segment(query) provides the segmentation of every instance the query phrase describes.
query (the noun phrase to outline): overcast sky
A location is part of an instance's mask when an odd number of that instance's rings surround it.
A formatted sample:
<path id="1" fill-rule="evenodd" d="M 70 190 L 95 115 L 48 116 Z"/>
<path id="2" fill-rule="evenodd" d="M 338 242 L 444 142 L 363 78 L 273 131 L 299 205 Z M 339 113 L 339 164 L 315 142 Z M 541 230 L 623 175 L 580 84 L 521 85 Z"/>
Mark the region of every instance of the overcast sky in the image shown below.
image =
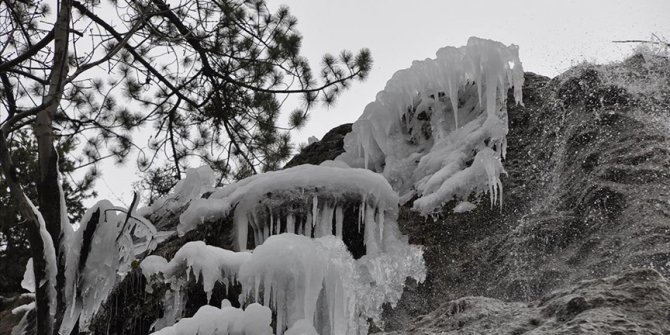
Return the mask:
<path id="1" fill-rule="evenodd" d="M 516 1 L 478 0 L 457 1 L 445 0 L 420 1 L 308 0 L 267 0 L 272 10 L 283 4 L 289 5 L 292 14 L 298 18 L 298 29 L 303 35 L 303 55 L 308 57 L 314 69 L 318 69 L 322 55 L 326 52 L 336 54 L 343 49 L 357 50 L 366 47 L 370 49 L 375 62 L 369 78 L 364 82 L 355 84 L 341 95 L 335 106 L 314 109 L 306 127 L 293 135 L 295 143 L 306 142 L 309 136 L 320 138 L 328 130 L 338 125 L 356 120 L 368 103 L 372 101 L 395 71 L 409 67 L 414 59 L 435 58 L 435 53 L 441 46 L 464 46 L 470 36 L 492 39 L 507 44 L 517 44 L 520 48 L 520 57 L 525 70 L 553 77 L 575 64 L 585 61 L 603 63 L 620 60 L 631 53 L 634 44 L 615 44 L 612 40 L 649 39 L 653 33 L 670 40 L 670 0 L 628 1 L 598 0 L 569 0 L 555 1 L 533 0 Z M 121 168 L 106 164 L 100 168 L 103 174 L 97 185 L 100 196 L 118 203 L 120 199 L 127 203 L 132 199 L 132 183 L 137 179 L 134 163 Z M 286 113 L 298 106 L 286 105 Z"/>

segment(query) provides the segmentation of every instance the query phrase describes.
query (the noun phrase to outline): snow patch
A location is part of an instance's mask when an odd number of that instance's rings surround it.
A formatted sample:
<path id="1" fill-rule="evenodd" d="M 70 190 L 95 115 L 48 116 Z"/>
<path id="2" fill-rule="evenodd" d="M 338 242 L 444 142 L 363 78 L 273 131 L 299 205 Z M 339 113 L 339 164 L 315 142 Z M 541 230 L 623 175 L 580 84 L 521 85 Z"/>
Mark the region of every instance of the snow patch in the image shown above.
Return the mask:
<path id="1" fill-rule="evenodd" d="M 231 307 L 229 305 L 218 308 L 207 305 L 200 307 L 193 317 L 182 319 L 172 326 L 164 328 L 151 334 L 158 335 L 191 335 L 195 334 L 204 335 L 239 335 L 243 334 L 264 335 L 272 335 L 272 330 L 270 326 L 272 313 L 269 308 L 256 304 L 252 304 L 248 306 L 244 310 Z"/>
<path id="2" fill-rule="evenodd" d="M 151 205 L 138 210 L 139 214 L 145 216 L 150 214 L 159 212 L 172 213 L 190 201 L 199 197 L 205 192 L 213 190 L 213 186 L 216 181 L 216 174 L 207 164 L 197 168 L 191 168 L 186 170 L 186 176 L 177 183 L 167 196 L 158 199 Z"/>
<path id="3" fill-rule="evenodd" d="M 470 202 L 466 201 L 461 201 L 454 207 L 453 212 L 456 213 L 463 213 L 468 212 L 478 207 L 474 204 Z"/>

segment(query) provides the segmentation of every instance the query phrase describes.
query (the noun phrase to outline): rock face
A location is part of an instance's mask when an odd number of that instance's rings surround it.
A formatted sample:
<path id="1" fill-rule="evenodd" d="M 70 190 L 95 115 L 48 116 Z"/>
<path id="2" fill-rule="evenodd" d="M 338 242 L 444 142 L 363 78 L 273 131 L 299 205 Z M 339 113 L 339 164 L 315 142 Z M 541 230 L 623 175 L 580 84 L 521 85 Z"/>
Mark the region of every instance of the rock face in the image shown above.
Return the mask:
<path id="1" fill-rule="evenodd" d="M 402 331 L 388 334 L 557 334 L 667 334 L 670 327 L 670 285 L 657 271 L 649 269 L 640 269 L 615 276 L 594 280 L 584 281 L 570 287 L 556 291 L 528 304 L 517 302 L 505 302 L 496 299 L 481 297 L 466 297 L 444 303 L 432 312 L 415 320 Z"/>
<path id="2" fill-rule="evenodd" d="M 351 131 L 352 124 L 348 123 L 334 128 L 327 132 L 320 141 L 312 143 L 304 148 L 283 167 L 286 168 L 303 164 L 310 164 L 317 165 L 326 160 L 330 160 L 334 159 L 344 151 L 343 146 L 343 140 L 345 135 Z"/>
<path id="3" fill-rule="evenodd" d="M 445 315 L 437 316 L 445 301 L 468 303 L 474 313 L 480 308 L 493 327 L 485 332 L 480 321 L 470 328 L 462 328 L 463 333 L 498 333 L 498 324 L 505 324 L 510 333 L 524 333 L 531 329 L 511 327 L 518 321 L 510 316 L 513 310 L 529 302 L 559 299 L 554 295 L 546 295 L 553 290 L 567 288 L 582 280 L 591 280 L 615 275 L 643 286 L 668 287 L 662 276 L 670 276 L 670 147 L 668 115 L 670 108 L 670 65 L 666 59 L 645 60 L 642 56 L 636 56 L 621 64 L 605 66 L 581 66 L 553 79 L 527 73 L 524 91 L 524 106 L 508 105 L 509 122 L 508 153 L 504 166 L 508 174 L 503 180 L 504 200 L 503 208 L 490 208 L 484 201 L 472 212 L 457 214 L 449 212 L 455 204 L 446 204 L 442 218 L 435 220 L 425 219 L 405 208 L 401 209 L 399 222 L 412 243 L 424 245 L 428 274 L 427 282 L 405 292 L 405 298 L 394 311 L 389 311 L 387 329 L 422 330 L 416 333 L 443 333 L 455 325 L 422 327 L 429 318 L 446 319 Z M 632 320 L 635 300 L 667 311 L 667 297 L 658 300 L 654 297 L 632 296 L 612 303 L 621 304 L 623 321 L 616 319 L 614 311 L 584 316 L 602 324 L 627 322 L 640 329 L 669 329 L 667 315 L 649 314 L 650 320 L 643 322 Z M 567 323 L 554 322 L 533 331 L 543 333 L 570 333 Z M 648 268 L 647 276 L 621 274 L 629 268 Z M 592 332 L 606 331 L 629 333 L 633 330 L 595 327 Z M 591 303 L 573 300 L 570 314 Z M 491 313 L 488 309 L 502 309 L 506 315 Z M 496 300 L 462 297 L 485 296 Z M 431 312 L 420 319 L 411 318 Z"/>

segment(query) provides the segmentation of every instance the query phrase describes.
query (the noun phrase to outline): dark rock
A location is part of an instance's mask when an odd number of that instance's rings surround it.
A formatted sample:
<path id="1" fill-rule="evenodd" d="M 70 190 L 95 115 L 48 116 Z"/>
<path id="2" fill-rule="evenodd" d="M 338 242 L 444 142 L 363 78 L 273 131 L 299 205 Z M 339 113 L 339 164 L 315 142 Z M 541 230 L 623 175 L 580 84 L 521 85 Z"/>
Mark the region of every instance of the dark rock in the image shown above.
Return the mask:
<path id="1" fill-rule="evenodd" d="M 531 331 L 536 334 L 667 334 L 670 324 L 667 311 L 670 310 L 670 284 L 657 271 L 646 269 L 636 269 L 614 276 L 597 280 L 582 281 L 566 288 L 544 296 L 528 304 L 508 302 L 482 297 L 466 297 L 441 304 L 429 313 L 411 320 L 402 331 L 386 334 L 523 334 Z"/>
<path id="2" fill-rule="evenodd" d="M 14 326 L 19 324 L 25 313 L 12 314 L 12 310 L 20 306 L 31 303 L 34 299 L 19 295 L 8 297 L 0 296 L 0 335 L 10 335 Z M 34 334 L 36 329 L 30 328 L 26 330 L 28 334 Z M 29 311 L 28 319 L 34 319 L 34 312 Z"/>
<path id="3" fill-rule="evenodd" d="M 284 168 L 305 164 L 310 164 L 317 165 L 324 161 L 334 159 L 343 152 L 344 152 L 343 145 L 344 136 L 351 131 L 352 124 L 348 123 L 339 126 L 332 129 L 324 135 L 322 139 L 309 145 L 303 149 L 286 164 Z"/>

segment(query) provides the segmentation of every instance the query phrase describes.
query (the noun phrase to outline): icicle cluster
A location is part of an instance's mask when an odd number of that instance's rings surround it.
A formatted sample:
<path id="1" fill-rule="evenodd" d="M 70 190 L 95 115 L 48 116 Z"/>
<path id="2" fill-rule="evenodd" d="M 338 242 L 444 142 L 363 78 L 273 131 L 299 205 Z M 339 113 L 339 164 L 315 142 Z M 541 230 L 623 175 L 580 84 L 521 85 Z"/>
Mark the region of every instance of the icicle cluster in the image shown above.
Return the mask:
<path id="1" fill-rule="evenodd" d="M 450 200 L 466 200 L 469 195 L 483 190 L 489 192 L 492 203 L 501 201 L 502 186 L 499 179 L 504 170 L 500 161 L 505 156 L 507 127 L 506 99 L 508 90 L 513 87 L 515 100 L 520 103 L 522 99 L 523 72 L 516 45 L 506 46 L 497 42 L 472 37 L 462 48 L 445 47 L 437 52 L 437 58 L 414 62 L 409 69 L 398 71 L 377 96 L 375 101 L 366 106 L 362 116 L 353 124 L 352 131 L 345 138 L 345 152 L 337 158 L 354 167 L 364 167 L 383 174 L 401 194 L 401 201 L 405 202 L 418 195 L 413 207 L 425 215 L 433 212 Z"/>
<path id="2" fill-rule="evenodd" d="M 68 248 L 66 267 L 66 296 L 68 300 L 67 307 L 61 327 L 61 333 L 69 333 L 78 321 L 80 331 L 86 331 L 90 321 L 101 305 L 109 295 L 116 284 L 122 280 L 130 269 L 131 262 L 138 256 L 145 254 L 155 248 L 157 242 L 154 238 L 156 231 L 152 224 L 143 218 L 136 216 L 127 218 L 127 209 L 114 206 L 108 201 L 104 200 L 99 202 L 88 210 L 82 219 L 78 230 L 70 232 L 67 244 Z"/>
<path id="3" fill-rule="evenodd" d="M 309 320 L 328 320 L 316 326 L 328 327 L 328 334 L 348 334 L 357 333 L 356 294 L 361 292 L 361 283 L 358 279 L 355 262 L 342 241 L 332 236 L 313 239 L 303 236 L 291 234 L 282 234 L 269 238 L 265 243 L 254 250 L 253 257 L 241 269 L 240 278 L 243 289 L 242 297 L 253 297 L 253 301 L 258 301 L 276 311 L 277 315 L 276 326 L 278 335 L 282 334 L 285 328 L 302 319 Z"/>
<path id="4" fill-rule="evenodd" d="M 180 217 L 179 233 L 183 234 L 203 222 L 226 216 L 234 209 L 235 230 L 237 239 L 237 250 L 246 250 L 250 232 L 254 239 L 254 245 L 261 245 L 269 236 L 285 232 L 294 233 L 307 236 L 320 237 L 334 234 L 341 238 L 343 223 L 343 204 L 354 199 L 360 199 L 364 214 L 359 220 L 366 223 L 365 240 L 369 250 L 378 248 L 384 228 L 384 215 L 391 215 L 397 211 L 398 198 L 396 193 L 382 176 L 369 170 L 348 168 L 326 163 L 319 166 L 303 165 L 279 171 L 255 175 L 225 187 L 212 193 L 208 199 L 193 198 L 188 208 Z"/>
<path id="5" fill-rule="evenodd" d="M 169 283 L 171 288 L 163 301 L 168 310 L 163 318 L 154 324 L 155 330 L 173 324 L 180 316 L 185 297 L 181 292 L 191 273 L 197 280 L 202 279 L 204 289 L 209 298 L 216 281 L 228 286 L 234 279 L 242 286 L 241 303 L 258 302 L 273 309 L 276 314 L 275 332 L 291 334 L 301 331 L 334 334 L 366 334 L 369 320 L 381 325 L 382 306 L 386 303 L 393 305 L 400 299 L 406 278 L 412 278 L 420 282 L 425 279 L 425 267 L 421 248 L 410 245 L 400 232 L 396 221 L 398 196 L 384 177 L 370 170 L 351 168 L 341 163 L 329 161 L 319 166 L 304 165 L 280 171 L 253 176 L 215 191 L 206 199 L 194 197 L 180 219 L 179 233 L 183 233 L 203 222 L 229 215 L 233 217 L 238 252 L 220 249 L 200 242 L 189 242 L 181 248 L 170 262 L 158 256 L 149 256 L 140 264 L 144 274 L 150 280 Z M 357 231 L 363 235 L 366 254 L 356 261 L 342 240 L 343 231 Z M 255 249 L 251 252 L 244 251 L 249 237 L 253 237 Z M 345 217 L 345 206 L 358 208 L 353 217 Z"/>
<path id="6" fill-rule="evenodd" d="M 320 333 L 339 334 L 366 334 L 369 319 L 381 326 L 382 306 L 387 302 L 393 306 L 400 298 L 407 277 L 422 283 L 426 275 L 421 248 L 409 245 L 402 237 L 394 224 L 383 235 L 385 251 L 354 260 L 342 241 L 334 235 L 314 238 L 288 233 L 271 236 L 251 253 L 230 251 L 207 245 L 201 242 L 190 242 L 183 246 L 169 263 L 160 256 L 148 256 L 141 264 L 142 271 L 149 280 L 170 283 L 172 291 L 168 291 L 164 304 L 169 310 L 163 320 L 159 320 L 154 326 L 158 330 L 167 325 L 173 324 L 179 318 L 184 302 L 180 292 L 192 271 L 194 278 L 202 277 L 203 287 L 209 298 L 216 281 L 228 285 L 235 279 L 242 285 L 241 303 L 259 302 L 276 312 L 276 334 L 280 335 L 294 327 L 300 328 L 308 324 Z"/>
<path id="7" fill-rule="evenodd" d="M 146 257 L 140 264 L 143 274 L 149 282 L 154 274 L 160 274 L 163 281 L 170 283 L 173 290 L 179 291 L 189 279 L 191 274 L 198 282 L 202 277 L 202 286 L 210 301 L 215 282 L 221 282 L 228 288 L 231 282 L 236 282 L 240 266 L 250 258 L 251 252 L 235 252 L 207 245 L 201 241 L 193 241 L 183 245 L 169 263 L 162 257 L 154 255 Z M 150 284 L 146 289 L 150 289 Z"/>

